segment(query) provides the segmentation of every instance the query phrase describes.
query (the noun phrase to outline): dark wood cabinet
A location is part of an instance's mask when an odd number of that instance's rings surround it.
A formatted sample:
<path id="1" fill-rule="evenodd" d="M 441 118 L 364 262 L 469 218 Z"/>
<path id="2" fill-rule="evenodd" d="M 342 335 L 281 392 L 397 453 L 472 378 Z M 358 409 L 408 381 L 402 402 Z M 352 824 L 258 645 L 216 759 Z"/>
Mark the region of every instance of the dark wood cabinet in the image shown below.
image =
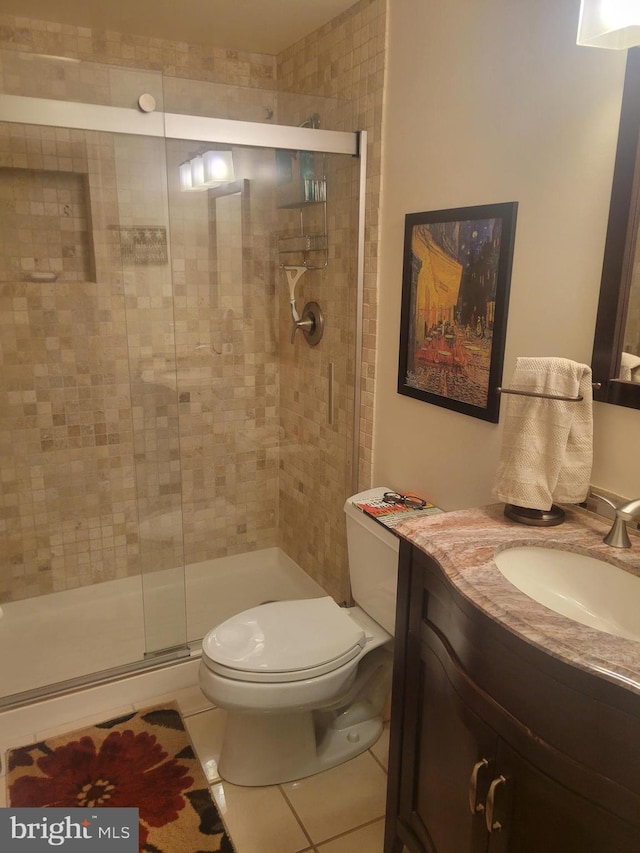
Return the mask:
<path id="1" fill-rule="evenodd" d="M 385 853 L 400 853 L 405 845 L 413 853 L 640 853 L 640 698 L 536 650 L 478 610 L 456 590 L 435 561 L 403 541 L 400 560 Z"/>

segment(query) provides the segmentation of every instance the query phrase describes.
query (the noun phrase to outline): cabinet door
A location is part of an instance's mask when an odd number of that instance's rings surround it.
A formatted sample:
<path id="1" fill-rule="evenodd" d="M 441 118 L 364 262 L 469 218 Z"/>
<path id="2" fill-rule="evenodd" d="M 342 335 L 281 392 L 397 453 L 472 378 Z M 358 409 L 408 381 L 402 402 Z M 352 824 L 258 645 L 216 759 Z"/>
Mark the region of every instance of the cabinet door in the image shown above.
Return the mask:
<path id="1" fill-rule="evenodd" d="M 489 814 L 494 828 L 490 834 L 489 853 L 638 853 L 640 846 L 638 831 L 615 816 L 566 788 L 540 771 L 504 743 L 499 743 L 495 780 L 501 780 L 494 786 L 493 809 L 488 804 Z"/>
<path id="2" fill-rule="evenodd" d="M 411 826 L 430 853 L 481 853 L 487 849 L 488 839 L 484 817 L 484 808 L 490 781 L 495 776 L 496 734 L 461 699 L 453 687 L 441 662 L 430 646 L 423 644 L 421 654 L 422 675 L 419 716 L 420 724 L 416 743 Z"/>

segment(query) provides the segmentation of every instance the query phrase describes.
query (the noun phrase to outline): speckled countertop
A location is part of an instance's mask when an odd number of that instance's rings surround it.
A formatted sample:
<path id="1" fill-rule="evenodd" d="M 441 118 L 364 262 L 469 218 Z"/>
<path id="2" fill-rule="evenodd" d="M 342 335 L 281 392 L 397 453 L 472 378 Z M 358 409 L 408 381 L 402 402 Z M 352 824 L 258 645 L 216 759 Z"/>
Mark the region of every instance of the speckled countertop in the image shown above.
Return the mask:
<path id="1" fill-rule="evenodd" d="M 503 503 L 484 507 L 432 515 L 400 524 L 395 528 L 398 534 L 435 558 L 458 591 L 489 616 L 520 637 L 559 659 L 640 694 L 640 642 L 620 638 L 580 624 L 558 614 L 525 595 L 503 577 L 493 560 L 494 554 L 506 548 L 527 545 L 558 548 L 599 557 L 640 577 L 640 536 L 632 535 L 632 549 L 616 549 L 604 544 L 602 539 L 612 525 L 606 519 L 580 508 L 565 506 L 566 521 L 555 527 L 531 527 L 512 522 L 503 516 Z"/>

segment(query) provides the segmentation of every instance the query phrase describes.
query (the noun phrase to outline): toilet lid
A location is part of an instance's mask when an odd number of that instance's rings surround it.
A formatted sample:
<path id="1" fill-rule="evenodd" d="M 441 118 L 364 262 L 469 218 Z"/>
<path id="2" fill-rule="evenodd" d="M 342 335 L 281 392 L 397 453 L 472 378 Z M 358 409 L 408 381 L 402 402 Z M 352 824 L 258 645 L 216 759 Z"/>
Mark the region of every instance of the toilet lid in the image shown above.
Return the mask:
<path id="1" fill-rule="evenodd" d="M 330 596 L 313 599 L 272 602 L 245 611 L 227 620 L 208 633 L 203 642 L 203 658 L 210 669 L 228 677 L 249 681 L 296 681 L 330 672 L 357 656 L 365 645 L 365 633 Z"/>

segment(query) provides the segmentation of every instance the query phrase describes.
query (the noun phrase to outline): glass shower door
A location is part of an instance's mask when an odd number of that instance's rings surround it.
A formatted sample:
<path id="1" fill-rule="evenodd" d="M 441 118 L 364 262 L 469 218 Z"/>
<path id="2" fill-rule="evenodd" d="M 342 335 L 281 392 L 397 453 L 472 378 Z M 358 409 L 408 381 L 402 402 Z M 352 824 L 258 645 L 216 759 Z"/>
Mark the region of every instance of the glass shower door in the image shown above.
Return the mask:
<path id="1" fill-rule="evenodd" d="M 180 261 L 173 257 L 169 229 L 166 152 L 164 139 L 137 135 L 113 134 L 117 224 L 111 249 L 120 260 L 130 386 L 130 410 L 132 422 L 133 463 L 139 568 L 141 576 L 145 643 L 145 657 L 186 647 L 186 631 L 181 459 L 176 354 L 176 297 L 171 267 L 180 267 Z"/>
<path id="2" fill-rule="evenodd" d="M 173 298 L 167 244 L 166 174 L 163 140 L 87 130 L 0 122 L 0 170 L 0 307 L 4 320 L 0 329 L 0 454 L 3 537 L 0 560 L 4 614 L 0 622 L 0 644 L 4 650 L 0 679 L 5 695 L 19 694 L 140 662 L 146 653 L 185 643 L 184 590 L 173 317 Z"/>
<path id="3" fill-rule="evenodd" d="M 251 600 L 251 590 L 234 588 L 225 568 L 234 558 L 276 547 L 340 601 L 349 596 L 342 506 L 351 486 L 354 410 L 358 252 L 359 161 L 352 154 L 214 141 L 213 134 L 209 140 L 169 138 L 166 143 L 174 286 L 176 290 L 176 337 L 188 639 L 196 642 L 223 617 L 266 599 Z M 287 267 L 303 270 L 294 294 L 297 312 L 302 313 L 306 302 L 317 301 L 325 315 L 324 335 L 310 345 L 301 331 L 294 333 Z M 217 157 L 234 171 L 207 183 L 202 162 Z M 295 145 L 296 128 L 281 128 L 280 145 Z M 225 614 L 220 597 L 227 595 L 237 608 Z"/>
<path id="4" fill-rule="evenodd" d="M 2 541 L 0 548 L 0 629 L 2 705 L 21 700 L 19 696 L 46 693 L 55 685 L 81 683 L 123 668 L 136 668 L 147 655 L 175 647 L 186 649 L 173 300 L 169 253 L 165 150 L 161 120 L 152 136 L 136 129 L 144 118 L 137 110 L 122 109 L 136 100 L 140 91 L 153 91 L 161 107 L 161 75 L 0 51 L 0 65 L 13 89 L 3 97 L 3 116 L 17 118 L 0 123 L 0 306 L 4 320 L 0 328 L 0 442 Z M 93 104 L 73 103 L 74 96 L 94 100 Z"/>

